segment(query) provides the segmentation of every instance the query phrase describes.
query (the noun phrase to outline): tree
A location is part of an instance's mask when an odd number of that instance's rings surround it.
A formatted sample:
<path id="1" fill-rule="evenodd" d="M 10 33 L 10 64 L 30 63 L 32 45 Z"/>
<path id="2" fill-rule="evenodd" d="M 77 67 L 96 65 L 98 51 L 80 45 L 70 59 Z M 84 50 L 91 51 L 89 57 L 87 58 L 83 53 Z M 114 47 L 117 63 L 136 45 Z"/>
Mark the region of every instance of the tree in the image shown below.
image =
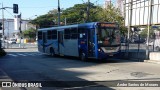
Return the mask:
<path id="1" fill-rule="evenodd" d="M 31 23 L 37 25 L 41 28 L 52 27 L 54 24 L 53 20 L 55 20 L 53 18 L 55 17 L 51 14 L 48 14 L 40 16 L 35 19 L 31 21 Z"/>
<path id="2" fill-rule="evenodd" d="M 28 38 L 31 39 L 31 38 L 35 40 L 36 38 L 36 36 L 37 30 L 33 28 L 31 28 L 22 32 L 24 36 L 24 38 Z"/>
<path id="3" fill-rule="evenodd" d="M 76 23 L 82 23 L 86 21 L 87 17 L 86 18 L 88 3 L 84 3 L 82 4 L 76 4 L 72 7 L 65 9 L 66 10 L 61 9 L 61 20 L 59 20 L 63 23 L 65 22 L 65 18 L 67 19 L 67 23 L 71 24 Z M 57 23 L 58 19 L 58 10 L 56 9 L 52 9 L 54 10 L 50 10 L 47 14 L 40 16 L 30 22 L 33 24 L 34 24 L 38 25 L 40 28 L 53 27 L 51 26 L 56 26 L 58 22 Z M 98 16 L 98 14 L 102 9 L 101 7 L 97 6 L 93 5 L 95 4 L 90 3 L 90 21 L 98 21 L 97 14 Z"/>
<path id="4" fill-rule="evenodd" d="M 146 38 L 147 36 L 148 30 L 147 26 L 144 30 L 142 30 L 141 34 L 140 32 L 141 37 Z M 148 37 L 153 38 L 154 32 L 150 27 L 150 33 L 149 31 L 150 35 L 149 33 L 150 36 Z"/>
<path id="5" fill-rule="evenodd" d="M 108 5 L 107 8 L 102 9 L 102 11 L 98 13 L 98 18 L 97 16 L 98 20 L 98 21 L 105 22 L 117 22 L 120 26 L 120 30 L 123 35 L 125 35 L 127 31 L 127 29 L 124 25 L 124 18 L 121 14 L 119 9 L 114 7 L 112 4 L 110 5 Z"/>
<path id="6" fill-rule="evenodd" d="M 62 16 L 62 20 L 64 20 L 64 18 L 67 18 L 67 23 L 81 23 L 86 22 L 87 18 L 87 11 L 88 3 L 84 3 L 82 4 L 76 4 L 72 7 L 68 8 L 65 10 L 64 9 L 61 18 Z M 98 20 L 96 16 L 98 15 L 96 14 L 102 10 L 102 8 L 98 6 L 96 6 L 92 3 L 89 3 L 90 5 L 90 17 L 89 15 L 90 19 L 89 17 L 89 22 L 97 21 Z"/>
<path id="7" fill-rule="evenodd" d="M 87 22 L 87 11 L 88 3 L 85 3 L 81 4 L 76 4 L 72 7 L 68 8 L 64 10 L 62 8 L 61 13 L 61 21 L 60 19 L 61 25 L 64 25 L 65 19 L 66 17 L 67 21 L 67 24 L 72 24 L 88 22 L 117 22 L 120 26 L 120 30 L 123 35 L 126 35 L 127 31 L 127 29 L 124 25 L 124 18 L 121 14 L 119 9 L 116 8 L 112 5 L 108 5 L 107 9 L 103 9 L 102 7 L 94 5 L 93 3 L 89 3 L 90 7 L 89 14 L 90 12 L 89 16 L 89 20 Z M 54 10 L 50 10 L 47 14 L 37 17 L 34 21 L 33 19 L 32 24 L 36 24 L 37 25 L 41 28 L 56 26 L 57 26 L 58 16 L 58 10 L 56 9 L 52 9 Z"/>

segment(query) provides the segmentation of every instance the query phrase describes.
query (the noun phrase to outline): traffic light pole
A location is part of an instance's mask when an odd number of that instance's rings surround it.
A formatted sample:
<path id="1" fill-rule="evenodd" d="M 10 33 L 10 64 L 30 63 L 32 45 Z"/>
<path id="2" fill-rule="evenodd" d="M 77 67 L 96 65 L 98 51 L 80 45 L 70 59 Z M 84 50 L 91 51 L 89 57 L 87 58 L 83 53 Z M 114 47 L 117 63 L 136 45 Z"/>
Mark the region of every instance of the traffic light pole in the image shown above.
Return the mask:
<path id="1" fill-rule="evenodd" d="M 60 26 L 60 1 L 58 0 L 58 26 Z"/>
<path id="2" fill-rule="evenodd" d="M 21 49 L 22 44 L 21 46 L 22 43 L 21 42 L 22 35 L 21 26 L 21 12 L 19 16 L 20 20 L 20 24 L 19 28 L 20 36 L 20 42 L 19 46 Z"/>
<path id="3" fill-rule="evenodd" d="M 4 9 L 3 4 L 2 2 L 2 39 L 3 45 L 5 48 L 4 37 L 4 11 L 5 7 Z"/>
<path id="4" fill-rule="evenodd" d="M 91 21 L 90 20 L 90 0 L 88 0 L 88 4 L 87 11 L 87 22 Z"/>
<path id="5" fill-rule="evenodd" d="M 18 13 L 18 4 L 14 4 L 15 8 L 9 7 L 3 7 L 3 2 L 2 4 L 2 8 L 1 7 L 0 9 L 2 9 L 2 42 L 3 42 L 5 48 L 4 38 L 4 34 L 5 36 L 4 31 L 4 9 L 8 8 L 9 9 L 13 9 L 14 12 L 15 10 L 17 11 L 13 13 Z"/>

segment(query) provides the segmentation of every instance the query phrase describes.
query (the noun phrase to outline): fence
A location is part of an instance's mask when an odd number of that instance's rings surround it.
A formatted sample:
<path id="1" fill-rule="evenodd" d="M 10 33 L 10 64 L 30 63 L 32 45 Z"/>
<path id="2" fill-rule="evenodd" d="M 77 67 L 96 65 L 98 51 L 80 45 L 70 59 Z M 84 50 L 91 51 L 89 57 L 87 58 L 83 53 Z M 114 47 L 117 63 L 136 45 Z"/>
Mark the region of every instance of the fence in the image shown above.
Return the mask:
<path id="1" fill-rule="evenodd" d="M 147 56 L 146 52 L 147 48 L 149 52 L 160 52 L 160 30 L 158 29 L 151 29 L 150 33 L 149 42 L 148 44 L 147 42 L 146 35 L 142 34 L 146 31 L 142 31 L 146 29 L 144 29 L 142 30 L 132 32 L 129 40 L 127 40 L 127 36 L 122 37 L 121 46 L 121 50 L 123 53 L 124 54 L 123 57 L 128 57 L 134 59 L 140 59 L 145 60 Z"/>

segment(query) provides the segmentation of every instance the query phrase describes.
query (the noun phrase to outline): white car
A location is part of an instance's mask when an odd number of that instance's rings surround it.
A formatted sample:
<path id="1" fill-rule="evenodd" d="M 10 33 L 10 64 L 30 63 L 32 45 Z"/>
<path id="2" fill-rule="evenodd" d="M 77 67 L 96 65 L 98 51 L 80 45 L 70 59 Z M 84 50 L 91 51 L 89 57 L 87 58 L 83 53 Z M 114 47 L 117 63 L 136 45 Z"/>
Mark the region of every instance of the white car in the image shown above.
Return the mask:
<path id="1" fill-rule="evenodd" d="M 11 39 L 7 42 L 10 44 L 16 44 L 16 39 Z"/>
<path id="2" fill-rule="evenodd" d="M 149 46 L 153 46 L 154 45 L 155 50 L 160 51 L 160 39 L 155 39 L 155 41 L 149 41 L 149 43 L 145 43 Z"/>
<path id="3" fill-rule="evenodd" d="M 145 43 L 149 46 L 153 46 L 153 41 L 149 41 L 149 43 Z"/>

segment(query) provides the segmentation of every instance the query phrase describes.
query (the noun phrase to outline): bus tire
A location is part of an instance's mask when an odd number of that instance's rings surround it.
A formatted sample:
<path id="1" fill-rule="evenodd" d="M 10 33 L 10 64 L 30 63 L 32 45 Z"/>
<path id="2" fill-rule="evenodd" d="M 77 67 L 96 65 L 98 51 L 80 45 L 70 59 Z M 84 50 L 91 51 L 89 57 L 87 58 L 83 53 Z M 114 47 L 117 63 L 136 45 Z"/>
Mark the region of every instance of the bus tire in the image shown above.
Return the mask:
<path id="1" fill-rule="evenodd" d="M 86 61 L 86 57 L 85 53 L 82 52 L 80 55 L 80 60 L 85 61 Z"/>
<path id="2" fill-rule="evenodd" d="M 55 56 L 55 53 L 53 48 L 50 48 L 50 54 L 51 56 Z"/>

